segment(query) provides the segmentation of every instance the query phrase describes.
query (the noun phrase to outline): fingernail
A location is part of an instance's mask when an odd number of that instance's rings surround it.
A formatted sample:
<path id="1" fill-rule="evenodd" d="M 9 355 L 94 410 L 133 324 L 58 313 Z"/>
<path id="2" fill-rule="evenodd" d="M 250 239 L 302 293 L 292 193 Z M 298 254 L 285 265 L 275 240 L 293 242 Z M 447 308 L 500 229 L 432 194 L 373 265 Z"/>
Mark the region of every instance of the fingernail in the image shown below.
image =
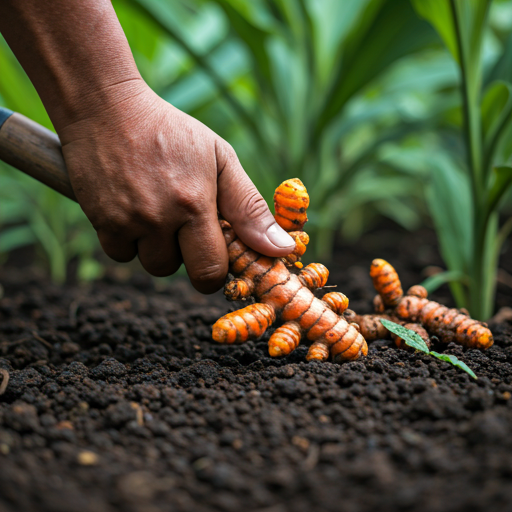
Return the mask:
<path id="1" fill-rule="evenodd" d="M 267 230 L 266 234 L 271 243 L 276 246 L 280 248 L 284 248 L 294 246 L 295 243 L 292 237 L 276 223 L 273 223 Z"/>

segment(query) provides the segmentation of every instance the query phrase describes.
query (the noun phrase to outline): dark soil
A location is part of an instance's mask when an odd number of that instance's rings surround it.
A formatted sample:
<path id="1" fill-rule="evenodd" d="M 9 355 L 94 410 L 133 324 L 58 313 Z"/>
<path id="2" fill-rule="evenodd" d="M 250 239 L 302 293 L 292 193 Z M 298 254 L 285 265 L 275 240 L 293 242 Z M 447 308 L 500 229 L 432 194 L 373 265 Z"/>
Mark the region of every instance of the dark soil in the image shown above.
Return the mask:
<path id="1" fill-rule="evenodd" d="M 366 358 L 340 366 L 305 362 L 306 345 L 282 361 L 268 358 L 264 340 L 235 347 L 219 346 L 210 341 L 211 324 L 231 307 L 219 294 L 208 298 L 195 293 L 185 281 L 157 288 L 146 278 L 136 277 L 126 284 L 108 280 L 86 287 L 54 287 L 25 271 L 4 269 L 0 279 L 6 294 L 0 302 L 0 367 L 10 374 L 7 390 L 0 398 L 0 511 L 98 512 L 219 511 L 303 512 L 310 511 L 498 511 L 512 510 L 512 323 L 492 323 L 496 344 L 485 353 L 449 344 L 444 350 L 459 357 L 478 374 L 477 382 L 460 370 L 427 356 L 400 351 L 387 341 L 373 343 Z M 354 248 L 340 251 L 329 279 L 350 297 L 353 309 L 368 311 L 373 293 L 367 273 L 372 257 L 386 257 L 398 268 L 406 287 L 419 281 L 425 265 L 440 264 L 429 232 L 403 238 L 400 233 L 379 231 Z M 510 303 L 510 289 L 500 284 L 498 305 Z M 446 290 L 440 291 L 435 298 L 450 301 Z"/>

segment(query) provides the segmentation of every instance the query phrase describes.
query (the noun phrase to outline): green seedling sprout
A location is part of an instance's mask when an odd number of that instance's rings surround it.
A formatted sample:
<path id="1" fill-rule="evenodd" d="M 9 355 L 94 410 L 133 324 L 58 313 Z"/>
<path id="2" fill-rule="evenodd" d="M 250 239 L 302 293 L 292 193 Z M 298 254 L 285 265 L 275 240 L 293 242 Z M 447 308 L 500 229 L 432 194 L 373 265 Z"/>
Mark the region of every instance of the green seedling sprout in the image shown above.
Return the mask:
<path id="1" fill-rule="evenodd" d="M 442 354 L 434 351 L 430 351 L 423 339 L 415 332 L 394 322 L 384 319 L 379 319 L 386 329 L 403 339 L 407 345 L 423 353 L 428 354 L 453 365 L 463 370 L 476 380 L 478 378 L 475 374 L 465 363 L 461 361 L 454 355 Z"/>

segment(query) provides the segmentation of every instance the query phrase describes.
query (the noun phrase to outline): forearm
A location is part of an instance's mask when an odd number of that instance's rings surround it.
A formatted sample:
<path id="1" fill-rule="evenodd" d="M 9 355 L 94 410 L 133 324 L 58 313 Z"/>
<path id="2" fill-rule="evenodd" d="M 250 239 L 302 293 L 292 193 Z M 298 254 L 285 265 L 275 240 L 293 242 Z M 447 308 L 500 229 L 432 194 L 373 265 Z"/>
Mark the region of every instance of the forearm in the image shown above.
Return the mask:
<path id="1" fill-rule="evenodd" d="M 0 31 L 27 73 L 39 94 L 58 132 L 73 123 L 100 113 L 110 105 L 118 103 L 140 90 L 141 79 L 126 39 L 110 1 L 106 0 L 53 0 L 49 3 L 38 0 L 1 0 L 0 5 Z"/>

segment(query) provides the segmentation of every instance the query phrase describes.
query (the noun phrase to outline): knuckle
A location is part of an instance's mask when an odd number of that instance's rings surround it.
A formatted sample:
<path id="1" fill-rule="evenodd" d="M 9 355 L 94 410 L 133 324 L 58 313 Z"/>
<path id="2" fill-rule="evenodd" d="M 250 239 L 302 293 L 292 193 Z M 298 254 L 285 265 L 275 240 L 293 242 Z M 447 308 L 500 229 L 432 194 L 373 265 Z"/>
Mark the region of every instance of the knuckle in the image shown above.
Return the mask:
<path id="1" fill-rule="evenodd" d="M 270 213 L 267 203 L 258 191 L 254 189 L 244 196 L 240 204 L 241 208 L 240 208 L 244 213 L 245 218 L 249 221 L 253 221 L 259 219 L 264 216 Z"/>
<path id="2" fill-rule="evenodd" d="M 218 146 L 218 157 L 219 169 L 221 172 L 227 167 L 232 167 L 240 163 L 236 152 L 232 146 L 227 142 L 222 139 Z"/>
<path id="3" fill-rule="evenodd" d="M 194 216 L 201 214 L 204 210 L 205 195 L 202 195 L 195 191 L 177 190 L 174 197 L 174 202 L 177 207 L 188 214 Z"/>
<path id="4" fill-rule="evenodd" d="M 191 280 L 197 285 L 208 285 L 216 283 L 225 279 L 225 272 L 223 266 L 219 264 L 210 264 L 197 269 L 192 270 L 188 272 Z"/>

